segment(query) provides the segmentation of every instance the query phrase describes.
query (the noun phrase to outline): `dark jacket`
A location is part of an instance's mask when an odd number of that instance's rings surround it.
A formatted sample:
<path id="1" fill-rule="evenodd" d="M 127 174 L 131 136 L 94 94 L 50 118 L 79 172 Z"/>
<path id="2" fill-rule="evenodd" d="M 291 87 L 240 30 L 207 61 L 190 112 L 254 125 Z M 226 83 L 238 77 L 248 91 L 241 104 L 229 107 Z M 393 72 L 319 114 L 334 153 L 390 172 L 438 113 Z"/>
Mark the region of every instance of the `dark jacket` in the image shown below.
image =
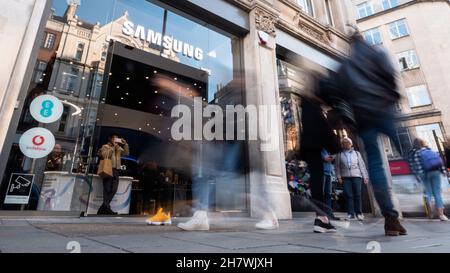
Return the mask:
<path id="1" fill-rule="evenodd" d="M 445 152 L 446 168 L 449 169 L 450 169 L 450 147 L 445 147 L 444 154 Z"/>
<path id="2" fill-rule="evenodd" d="M 302 97 L 301 108 L 301 122 L 302 126 L 301 131 L 300 158 L 305 158 L 306 154 L 317 153 L 319 156 L 324 148 L 331 154 L 336 154 L 339 150 L 339 142 L 338 138 L 334 133 L 323 112 L 319 104 L 311 101 Z"/>
<path id="3" fill-rule="evenodd" d="M 344 60 L 338 72 L 323 80 L 318 95 L 322 98 L 335 109 L 341 112 L 347 121 L 354 121 L 354 125 L 358 130 L 363 131 L 369 129 L 375 129 L 395 139 L 395 106 L 401 97 L 398 91 L 398 87 L 396 81 L 396 71 L 388 55 L 381 50 L 371 47 L 364 40 L 355 37 L 352 40 L 350 56 Z M 341 99 L 344 103 L 339 102 Z"/>

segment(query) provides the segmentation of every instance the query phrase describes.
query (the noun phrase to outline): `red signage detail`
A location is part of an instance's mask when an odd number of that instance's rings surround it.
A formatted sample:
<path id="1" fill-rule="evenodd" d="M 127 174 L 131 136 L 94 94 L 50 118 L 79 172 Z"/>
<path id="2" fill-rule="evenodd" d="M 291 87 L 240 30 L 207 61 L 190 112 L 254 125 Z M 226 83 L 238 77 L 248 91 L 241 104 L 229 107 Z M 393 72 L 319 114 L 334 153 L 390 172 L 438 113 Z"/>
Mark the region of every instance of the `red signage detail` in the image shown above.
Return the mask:
<path id="1" fill-rule="evenodd" d="M 407 161 L 403 160 L 396 160 L 394 161 L 389 161 L 390 171 L 392 175 L 408 175 L 412 173 L 412 172 Z"/>
<path id="2" fill-rule="evenodd" d="M 43 137 L 39 135 L 38 135 L 34 137 L 33 137 L 32 141 L 34 145 L 39 146 L 43 145 L 45 141 L 44 137 Z"/>

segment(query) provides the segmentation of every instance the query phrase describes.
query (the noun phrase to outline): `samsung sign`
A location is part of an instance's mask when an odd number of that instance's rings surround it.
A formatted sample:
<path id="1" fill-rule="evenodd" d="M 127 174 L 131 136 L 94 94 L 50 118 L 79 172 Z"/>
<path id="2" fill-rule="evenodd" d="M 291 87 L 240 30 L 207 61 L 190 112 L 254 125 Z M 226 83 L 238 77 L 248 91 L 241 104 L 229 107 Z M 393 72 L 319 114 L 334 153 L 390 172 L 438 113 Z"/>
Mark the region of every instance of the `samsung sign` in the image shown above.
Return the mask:
<path id="1" fill-rule="evenodd" d="M 167 50 L 172 50 L 177 53 L 180 53 L 185 56 L 192 58 L 199 61 L 203 60 L 203 51 L 201 48 L 195 47 L 189 44 L 176 39 L 171 36 L 163 35 L 150 29 L 146 29 L 140 25 L 135 26 L 133 22 L 129 21 L 125 21 L 122 28 L 122 31 L 125 35 L 134 37 L 150 44 L 161 46 Z"/>

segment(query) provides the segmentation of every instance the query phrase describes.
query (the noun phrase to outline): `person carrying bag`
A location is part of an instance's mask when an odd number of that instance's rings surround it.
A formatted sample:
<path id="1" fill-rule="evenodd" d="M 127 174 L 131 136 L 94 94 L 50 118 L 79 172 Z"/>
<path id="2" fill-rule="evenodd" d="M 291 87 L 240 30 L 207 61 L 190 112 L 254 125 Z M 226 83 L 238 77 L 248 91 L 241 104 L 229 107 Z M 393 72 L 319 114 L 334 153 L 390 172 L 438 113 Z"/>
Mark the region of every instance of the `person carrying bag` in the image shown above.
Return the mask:
<path id="1" fill-rule="evenodd" d="M 99 152 L 99 155 L 101 159 L 98 170 L 98 175 L 103 178 L 103 204 L 99 209 L 97 214 L 102 215 L 116 215 L 117 213 L 112 210 L 110 205 L 117 191 L 119 184 L 119 171 L 118 171 L 121 167 L 121 157 L 129 155 L 129 146 L 127 142 L 116 134 L 111 134 L 108 139 L 108 143 L 102 146 Z"/>

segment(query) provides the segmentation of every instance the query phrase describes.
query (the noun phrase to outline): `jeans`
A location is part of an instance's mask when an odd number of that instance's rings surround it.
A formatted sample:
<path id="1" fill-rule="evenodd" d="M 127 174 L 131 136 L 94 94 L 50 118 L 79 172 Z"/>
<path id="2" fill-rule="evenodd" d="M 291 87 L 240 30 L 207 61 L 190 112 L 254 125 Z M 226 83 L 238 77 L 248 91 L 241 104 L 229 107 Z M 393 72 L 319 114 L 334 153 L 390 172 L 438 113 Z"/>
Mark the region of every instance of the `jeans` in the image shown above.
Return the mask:
<path id="1" fill-rule="evenodd" d="M 192 183 L 192 191 L 194 203 L 193 204 L 193 208 L 196 212 L 196 210 L 208 211 L 209 207 L 209 199 L 210 193 L 209 186 L 210 182 L 209 179 L 202 177 L 194 177 Z"/>
<path id="2" fill-rule="evenodd" d="M 358 214 L 362 214 L 362 203 L 361 196 L 362 182 L 362 178 L 358 177 L 347 177 L 343 178 L 343 185 L 345 197 L 346 198 L 347 210 L 348 214 L 355 215 L 355 213 Z"/>
<path id="3" fill-rule="evenodd" d="M 332 180 L 330 175 L 326 174 L 324 174 L 324 185 L 323 183 L 324 191 L 324 195 L 326 208 L 325 209 L 326 214 L 330 217 L 333 216 L 332 203 Z"/>
<path id="4" fill-rule="evenodd" d="M 117 169 L 113 169 L 113 175 L 112 177 L 104 178 L 103 181 L 103 204 L 106 208 L 110 208 L 110 204 L 114 197 L 117 192 L 119 183 L 119 173 Z"/>
<path id="5" fill-rule="evenodd" d="M 378 131 L 375 129 L 368 129 L 361 132 L 360 135 L 364 143 L 368 159 L 368 170 L 370 178 L 371 184 L 372 184 L 376 200 L 382 212 L 383 216 L 388 216 L 398 218 L 399 214 L 395 209 L 391 196 L 391 193 L 387 177 L 385 171 L 386 166 L 384 166 L 380 149 L 378 143 Z"/>
<path id="6" fill-rule="evenodd" d="M 444 208 L 444 204 L 442 199 L 441 190 L 441 172 L 437 170 L 433 171 L 428 172 L 421 176 L 422 181 L 424 186 L 426 199 L 429 204 L 432 202 L 433 197 L 434 197 L 435 203 L 435 207 L 438 209 Z"/>

